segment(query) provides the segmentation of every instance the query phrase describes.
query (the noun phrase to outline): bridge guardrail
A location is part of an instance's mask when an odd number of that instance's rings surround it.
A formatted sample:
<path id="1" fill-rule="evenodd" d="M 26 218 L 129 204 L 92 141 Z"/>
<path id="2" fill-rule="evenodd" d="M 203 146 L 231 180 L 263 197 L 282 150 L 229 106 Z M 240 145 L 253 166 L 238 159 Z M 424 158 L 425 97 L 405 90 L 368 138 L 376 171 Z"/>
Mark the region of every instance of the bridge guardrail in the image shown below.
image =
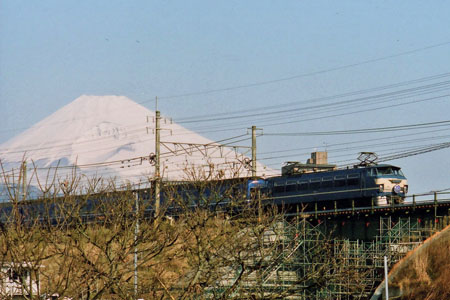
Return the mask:
<path id="1" fill-rule="evenodd" d="M 435 210 L 439 206 L 446 205 L 450 205 L 450 192 L 435 192 L 433 193 L 417 194 L 405 197 L 407 200 L 403 203 L 397 204 L 393 203 L 389 205 L 379 206 L 354 207 L 335 209 L 321 210 L 317 209 L 317 204 L 314 210 L 310 211 L 304 211 L 297 213 L 289 213 L 285 215 L 292 216 L 297 215 L 308 216 L 312 216 L 316 218 L 320 215 L 355 213 L 376 211 L 390 209 L 394 210 L 411 208 L 412 209 L 423 206 L 434 206 Z"/>

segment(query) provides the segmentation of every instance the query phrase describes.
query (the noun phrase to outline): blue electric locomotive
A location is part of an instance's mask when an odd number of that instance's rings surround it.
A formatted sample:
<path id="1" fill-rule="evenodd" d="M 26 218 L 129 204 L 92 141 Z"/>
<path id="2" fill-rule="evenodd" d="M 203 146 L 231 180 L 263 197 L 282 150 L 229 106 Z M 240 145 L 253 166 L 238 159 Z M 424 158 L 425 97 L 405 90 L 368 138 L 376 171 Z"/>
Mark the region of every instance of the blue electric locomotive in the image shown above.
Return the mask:
<path id="1" fill-rule="evenodd" d="M 350 168 L 337 169 L 335 165 L 327 164 L 327 152 L 313 152 L 305 165 L 299 162 L 288 162 L 282 169 L 282 175 L 265 179 L 259 178 L 241 178 L 213 181 L 201 184 L 202 188 L 200 190 L 198 183 L 187 183 L 177 186 L 177 194 L 182 196 L 183 203 L 189 203 L 190 207 L 201 206 L 202 199 L 207 200 L 208 206 L 215 209 L 219 207 L 224 210 L 235 202 L 242 201 L 245 197 L 249 205 L 255 201 L 264 205 L 274 205 L 282 207 L 286 210 L 298 209 L 315 210 L 338 209 L 356 207 L 382 206 L 403 203 L 408 191 L 407 180 L 399 167 L 387 164 L 376 164 L 376 154 L 369 152 L 361 153 L 360 158 L 361 163 Z M 167 199 L 171 198 L 166 195 L 160 197 Z"/>
<path id="2" fill-rule="evenodd" d="M 378 165 L 362 166 L 346 169 L 335 169 L 323 171 L 292 174 L 268 178 L 264 182 L 258 181 L 258 184 L 249 185 L 250 195 L 257 193 L 253 190 L 260 189 L 264 195 L 265 202 L 270 202 L 276 205 L 288 207 L 295 205 L 299 205 L 308 206 L 312 204 L 317 204 L 320 209 L 344 208 L 355 206 L 363 207 L 366 206 L 384 206 L 393 203 L 403 203 L 408 190 L 407 180 L 400 168 L 392 165 L 384 164 Z"/>

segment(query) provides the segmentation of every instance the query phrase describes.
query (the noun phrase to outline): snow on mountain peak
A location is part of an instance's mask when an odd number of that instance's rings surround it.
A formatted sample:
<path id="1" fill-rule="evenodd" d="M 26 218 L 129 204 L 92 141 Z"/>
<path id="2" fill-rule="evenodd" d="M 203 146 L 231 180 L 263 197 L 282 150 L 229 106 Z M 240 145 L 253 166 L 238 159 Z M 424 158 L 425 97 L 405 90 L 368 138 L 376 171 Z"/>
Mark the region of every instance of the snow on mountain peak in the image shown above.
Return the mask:
<path id="1" fill-rule="evenodd" d="M 24 156 L 29 161 L 33 161 L 38 168 L 46 168 L 57 165 L 62 166 L 77 165 L 79 172 L 105 177 L 112 177 L 133 182 L 154 175 L 154 166 L 149 163 L 148 158 L 150 154 L 155 152 L 154 123 L 154 118 L 147 117 L 154 116 L 154 112 L 148 109 L 124 96 L 103 96 L 83 95 L 73 101 L 12 139 L 0 146 L 0 158 L 5 168 L 17 168 Z M 181 179 L 185 177 L 184 169 L 189 165 L 206 167 L 211 172 L 211 164 L 215 165 L 214 172 L 231 167 L 231 162 L 237 162 L 242 156 L 231 149 L 223 148 L 218 151 L 209 150 L 209 155 L 205 156 L 207 148 L 188 146 L 188 144 L 209 144 L 209 148 L 214 147 L 214 142 L 176 124 L 164 124 L 166 130 L 161 131 L 161 140 L 166 143 L 161 158 L 161 169 L 166 179 Z M 259 164 L 260 175 L 274 172 L 270 169 L 266 169 Z M 238 173 L 242 176 L 249 176 L 249 170 L 241 167 Z"/>

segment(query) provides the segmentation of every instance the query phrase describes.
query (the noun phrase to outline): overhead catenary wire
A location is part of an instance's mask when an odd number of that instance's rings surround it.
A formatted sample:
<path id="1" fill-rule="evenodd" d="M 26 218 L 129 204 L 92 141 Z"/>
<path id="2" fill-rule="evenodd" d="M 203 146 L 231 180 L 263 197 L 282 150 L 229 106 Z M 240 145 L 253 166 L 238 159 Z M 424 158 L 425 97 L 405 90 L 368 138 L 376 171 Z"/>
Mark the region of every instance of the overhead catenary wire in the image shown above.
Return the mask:
<path id="1" fill-rule="evenodd" d="M 418 155 L 422 154 L 436 151 L 444 149 L 450 148 L 450 142 L 445 142 L 443 143 L 433 144 L 422 146 L 412 147 L 408 149 L 402 149 L 378 155 L 378 162 L 385 162 L 399 159 Z M 341 167 L 351 166 L 355 164 L 355 160 L 345 160 L 341 161 L 337 161 L 333 163 L 339 163 Z M 396 149 L 391 149 L 394 150 Z"/>
<path id="2" fill-rule="evenodd" d="M 74 145 L 82 145 L 101 142 L 110 140 L 116 136 L 113 135 L 108 135 L 104 136 L 99 136 L 95 138 L 75 141 L 64 143 L 65 142 L 60 140 L 54 141 L 46 141 L 44 146 L 40 143 L 27 145 L 27 148 L 16 148 L 12 151 L 6 148 L 0 148 L 0 154 L 9 153 L 7 154 L 16 153 L 21 153 L 40 150 L 53 150 L 66 147 L 71 147 Z M 141 123 L 137 123 L 131 127 L 135 129 L 124 130 L 128 127 L 121 127 L 123 130 L 122 134 L 126 134 L 127 136 L 134 135 L 138 138 L 138 134 L 145 134 L 148 130 L 148 128 L 154 130 L 154 128 L 148 126 L 148 123 L 143 122 Z M 190 134 L 193 135 L 198 134 L 188 129 L 180 129 L 176 134 L 186 136 Z M 144 141 L 151 141 L 155 137 L 149 136 L 150 137 L 143 140 Z M 219 143 L 223 141 L 213 142 L 211 143 Z M 244 136 L 245 134 L 238 136 L 239 137 Z M 90 151 L 86 151 L 82 153 L 87 153 Z M 110 146 L 113 148 L 116 146 Z M 101 149 L 107 149 L 106 147 Z M 172 136 L 174 134 L 169 134 Z"/>
<path id="3" fill-rule="evenodd" d="M 305 100 L 300 100 L 288 102 L 286 103 L 273 105 L 256 107 L 252 107 L 252 111 L 256 112 L 259 111 L 266 111 L 272 109 L 279 109 L 282 105 L 283 107 L 296 106 L 305 103 L 309 103 L 314 102 L 314 103 L 341 98 L 353 96 L 390 89 L 407 85 L 410 85 L 424 82 L 444 78 L 450 76 L 450 73 L 444 73 L 440 74 L 401 82 L 372 88 L 354 91 L 340 94 L 314 98 Z M 215 117 L 239 115 L 242 114 L 242 109 L 238 110 L 213 114 L 191 116 L 182 118 L 177 118 L 176 121 L 181 123 L 185 121 L 196 120 L 198 119 Z"/>
<path id="4" fill-rule="evenodd" d="M 275 79 L 263 81 L 240 85 L 233 86 L 222 88 L 206 90 L 194 92 L 189 92 L 185 93 L 159 97 L 159 99 L 173 99 L 192 96 L 196 96 L 228 91 L 261 86 L 271 84 L 312 76 L 318 75 L 330 72 L 337 71 L 350 68 L 372 63 L 389 59 L 399 57 L 416 53 L 439 47 L 450 45 L 450 41 L 439 43 L 398 53 L 359 62 L 321 70 L 312 72 L 306 73 Z M 140 103 L 142 104 L 150 101 L 145 101 Z"/>
<path id="5" fill-rule="evenodd" d="M 82 171 L 75 166 L 71 166 L 71 168 L 67 168 L 59 169 L 55 168 L 54 170 L 58 171 L 56 175 L 58 179 L 63 179 L 67 177 L 77 177 L 79 182 L 88 182 L 94 178 L 116 181 L 117 178 L 113 177 L 107 177 L 108 174 L 115 174 L 115 171 L 112 169 L 99 169 L 99 167 L 86 173 Z M 181 165 L 177 168 L 171 168 L 170 172 L 185 172 L 186 177 L 190 174 L 186 172 L 192 169 L 204 169 L 212 166 L 207 164 L 203 161 L 201 163 L 197 163 L 191 160 L 188 165 L 178 164 L 176 165 Z M 149 180 L 153 180 L 155 175 L 153 166 L 145 167 L 141 166 L 137 168 L 142 168 L 147 170 L 147 172 L 136 175 L 128 175 L 127 178 L 129 180 L 133 178 L 139 179 L 140 181 L 143 179 Z M 242 162 L 232 161 L 226 161 L 222 163 L 215 164 L 213 170 L 219 170 L 215 168 L 222 169 L 227 166 L 235 166 L 240 164 L 242 169 L 244 166 Z M 29 171 L 38 172 L 47 168 L 30 168 Z M 246 173 L 250 174 L 250 169 L 248 169 Z M 148 171 L 149 168 L 154 171 Z M 119 180 L 123 180 L 120 177 Z"/>
<path id="6" fill-rule="evenodd" d="M 230 137 L 216 141 L 212 141 L 208 143 L 202 145 L 206 147 L 237 147 L 232 145 L 233 144 L 247 139 L 239 139 L 249 135 L 245 134 L 241 134 L 236 136 Z M 102 162 L 87 164 L 77 164 L 76 166 L 81 168 L 86 167 L 99 166 L 124 163 L 124 161 L 131 160 L 138 160 L 149 157 L 148 156 L 141 156 L 133 157 L 125 159 L 121 159 L 110 161 Z M 182 149 L 180 149 L 179 152 L 188 151 L 197 151 L 195 143 L 186 143 L 189 147 Z M 163 158 L 172 154 L 173 154 L 173 150 L 172 152 L 165 152 L 161 153 L 161 157 Z M 175 142 L 163 141 L 163 143 L 170 144 L 183 144 L 180 142 Z M 96 149 L 79 153 L 89 153 L 94 151 L 105 150 L 97 148 Z M 73 164 L 68 166 L 59 166 L 59 168 L 70 168 L 74 166 Z M 15 163 L 19 164 L 23 161 L 8 161 L 8 163 Z M 143 141 L 150 141 L 155 139 L 153 137 Z M 17 151 L 21 154 L 23 152 Z M 116 147 L 116 145 L 110 147 Z M 42 150 L 41 148 L 36 150 Z M 51 166 L 46 168 L 52 168 Z M 108 147 L 106 150 L 110 148 Z"/>
<path id="7" fill-rule="evenodd" d="M 445 136 L 432 137 L 424 139 L 414 139 L 394 141 L 381 143 L 375 141 L 384 140 L 380 139 L 374 140 L 372 144 L 361 144 L 357 142 L 347 143 L 345 147 L 338 148 L 334 148 L 333 145 L 327 150 L 328 153 L 347 152 L 354 150 L 360 150 L 359 153 L 364 149 L 369 149 L 372 151 L 378 149 L 384 150 L 384 146 L 398 145 L 405 145 L 414 143 L 419 142 L 426 142 L 426 141 L 443 139 L 447 140 L 450 138 L 450 134 Z M 260 156 L 261 161 L 273 160 L 277 159 L 278 160 L 284 158 L 290 158 L 294 156 L 300 157 L 308 154 L 309 156 L 310 152 L 301 152 L 299 153 L 294 153 L 283 155 Z M 350 147 L 347 146 L 353 144 L 357 145 Z M 399 149 L 405 149 L 403 146 Z M 311 149 L 309 146 L 307 149 Z M 302 149 L 306 151 L 306 148 Z M 341 146 L 345 144 L 340 144 Z"/>
<path id="8" fill-rule="evenodd" d="M 450 120 L 445 120 L 443 121 L 411 124 L 386 127 L 372 128 L 359 129 L 347 130 L 327 131 L 315 132 L 308 132 L 286 133 L 264 133 L 264 135 L 269 136 L 308 136 L 331 135 L 361 134 L 398 131 L 418 129 L 429 128 L 433 128 L 445 126 L 450 126 Z"/>
<path id="9" fill-rule="evenodd" d="M 356 158 L 360 152 L 364 150 L 363 147 L 359 149 L 356 147 L 352 149 L 339 149 L 329 152 L 329 160 L 331 164 L 335 164 L 339 166 L 353 166 L 356 162 Z M 434 144 L 420 145 L 416 145 L 408 147 L 403 146 L 391 148 L 386 148 L 387 145 L 372 148 L 371 150 L 377 150 L 376 152 L 379 157 L 384 157 L 394 155 L 398 155 L 407 152 L 414 151 L 418 151 L 426 148 L 426 149 L 435 147 L 437 145 L 441 145 L 447 143 Z M 274 156 L 276 157 L 267 157 L 260 160 L 264 161 L 265 165 L 270 167 L 274 166 L 278 169 L 280 165 L 279 161 L 281 157 Z M 311 154 L 308 152 L 298 154 L 305 156 Z M 348 158 L 341 160 L 336 160 L 340 158 Z M 269 161 L 275 161 L 275 163 L 269 163 Z M 437 150 L 446 149 L 445 148 L 435 149 Z M 338 153 L 343 153 L 345 154 L 335 154 Z M 384 161 L 391 160 L 388 159 Z"/>
<path id="10" fill-rule="evenodd" d="M 450 142 L 443 142 L 445 143 L 432 144 L 419 146 L 407 147 L 409 148 L 402 147 L 398 147 L 384 150 L 380 152 L 377 151 L 378 157 L 379 157 L 378 162 L 386 162 L 390 161 L 409 157 L 450 148 Z M 357 155 L 357 153 L 347 153 L 342 155 L 333 155 L 333 157 L 330 161 L 331 164 L 335 164 L 341 168 L 346 168 L 354 166 L 360 164 L 355 158 Z M 342 160 L 334 160 L 340 157 L 353 157 L 348 159 Z M 271 166 L 275 164 L 265 164 L 268 166 Z M 280 166 L 276 165 L 278 167 Z"/>
<path id="11" fill-rule="evenodd" d="M 299 101 L 295 106 L 306 103 L 309 106 L 303 107 L 286 109 L 286 106 L 292 106 L 294 105 L 279 104 L 275 106 L 265 107 L 264 112 L 254 113 L 255 112 L 250 113 L 244 112 L 234 116 L 226 113 L 218 116 L 208 116 L 205 118 L 199 118 L 183 120 L 184 119 L 176 119 L 177 123 L 182 124 L 206 122 L 226 120 L 245 118 L 254 117 L 258 117 L 266 115 L 275 115 L 290 112 L 310 110 L 325 108 L 328 109 L 338 106 L 346 105 L 345 107 L 359 103 L 367 103 L 367 102 L 382 98 L 388 98 L 388 100 L 397 99 L 395 98 L 390 98 L 398 95 L 411 96 L 423 95 L 428 93 L 447 90 L 450 85 L 450 81 L 444 81 L 423 86 L 415 87 L 402 90 L 394 91 L 387 93 L 373 95 L 329 103 L 316 104 L 327 100 L 335 100 L 342 97 L 341 95 L 331 96 L 319 98 L 315 98 L 303 101 Z M 280 108 L 284 108 L 280 110 L 271 111 L 270 108 Z M 314 105 L 309 104 L 314 102 Z"/>
<path id="12" fill-rule="evenodd" d="M 450 130 L 450 128 L 445 128 L 443 129 L 436 129 L 424 131 L 409 133 L 403 133 L 400 135 L 395 135 L 387 136 L 376 138 L 365 139 L 363 140 L 359 139 L 356 141 L 348 141 L 330 144 L 326 144 L 327 148 L 330 148 L 338 146 L 346 145 L 359 144 L 367 142 L 372 142 L 383 141 L 391 139 L 397 139 L 402 138 L 410 136 L 417 136 L 427 134 L 432 134 L 432 137 L 426 138 L 428 137 L 419 138 L 416 140 L 423 140 L 439 138 L 446 138 L 448 135 L 442 136 L 436 136 L 436 133 Z M 287 149 L 283 150 L 276 150 L 261 152 L 258 154 L 262 155 L 276 153 L 283 153 L 302 150 L 306 150 L 310 149 L 315 148 L 315 149 L 323 147 L 323 143 L 322 145 L 318 145 L 305 147 Z"/>
<path id="13" fill-rule="evenodd" d="M 392 108 L 392 104 L 387 104 L 389 105 L 380 106 L 357 110 L 340 113 L 331 114 L 323 116 L 318 116 L 306 118 L 297 118 L 302 115 L 291 116 L 287 117 L 283 117 L 283 121 L 280 121 L 280 117 L 270 117 L 264 120 L 259 118 L 258 122 L 259 126 L 269 127 L 270 126 L 277 126 L 298 123 L 332 118 L 341 117 L 358 114 L 360 113 L 377 111 Z M 247 120 L 241 123 L 235 122 L 233 123 L 233 127 L 227 127 L 221 124 L 215 125 L 214 126 L 190 128 L 200 133 L 213 132 L 219 132 L 235 130 L 239 130 L 244 128 L 244 126 L 248 126 L 249 121 Z M 439 100 L 446 100 L 450 99 L 450 94 L 441 95 L 422 99 L 406 101 L 398 103 L 396 104 L 402 106 L 406 105 L 415 104 L 423 102 Z M 272 120 L 277 120 L 276 122 L 268 123 L 260 123 L 265 121 L 269 121 Z M 251 122 L 255 123 L 255 119 Z M 234 125 L 242 125 L 238 127 Z M 216 128 L 222 128 L 220 129 L 214 129 Z"/>

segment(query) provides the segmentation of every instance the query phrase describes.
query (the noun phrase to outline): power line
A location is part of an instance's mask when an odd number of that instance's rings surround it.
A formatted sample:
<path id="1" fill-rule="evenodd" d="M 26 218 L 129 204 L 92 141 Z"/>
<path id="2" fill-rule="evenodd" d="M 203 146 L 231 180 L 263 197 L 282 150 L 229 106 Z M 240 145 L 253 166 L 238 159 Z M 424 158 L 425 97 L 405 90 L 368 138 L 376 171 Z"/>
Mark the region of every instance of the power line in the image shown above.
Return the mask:
<path id="1" fill-rule="evenodd" d="M 182 94 L 171 95 L 167 96 L 159 97 L 159 99 L 174 99 L 183 97 L 203 95 L 234 90 L 256 87 L 297 79 L 326 73 L 345 69 L 363 65 L 398 57 L 412 54 L 443 46 L 449 45 L 450 41 L 432 45 L 398 53 L 355 63 L 327 69 L 301 74 L 275 79 L 246 84 L 242 85 L 238 85 L 229 87 L 207 90 L 195 92 L 190 92 Z M 150 101 L 144 101 L 143 104 Z"/>
<path id="2" fill-rule="evenodd" d="M 402 149 L 402 151 L 397 151 L 380 155 L 379 153 L 378 158 L 379 156 L 378 162 L 383 162 L 395 160 L 408 157 L 413 156 L 419 155 L 444 149 L 450 148 L 450 142 L 446 142 L 444 143 L 434 144 L 408 148 L 410 149 Z M 334 162 L 336 163 L 340 163 L 353 161 L 354 162 L 342 165 L 344 167 L 353 165 L 357 162 L 354 160 L 346 160 L 344 161 Z"/>
<path id="3" fill-rule="evenodd" d="M 111 161 L 101 162 L 97 162 L 86 164 L 80 164 L 63 166 L 53 167 L 42 167 L 37 169 L 41 170 L 54 169 L 54 168 L 63 169 L 70 169 L 75 167 L 80 168 L 97 167 L 117 165 L 121 165 L 125 162 L 134 163 L 140 161 L 147 160 L 149 156 L 138 156 L 125 159 L 120 159 Z M 231 144 L 249 139 L 239 139 L 249 135 L 246 133 L 216 141 L 212 141 L 209 143 L 201 144 L 206 147 L 234 147 Z M 186 152 L 195 152 L 202 153 L 196 147 L 193 143 L 187 143 L 187 145 L 194 145 L 179 151 Z M 166 158 L 166 157 L 175 156 L 173 152 L 165 152 L 161 154 L 161 157 Z M 162 142 L 168 144 L 181 144 L 183 143 L 177 142 Z M 21 163 L 21 161 L 14 161 L 16 162 L 7 161 L 7 163 Z M 97 149 L 89 151 L 91 152 L 99 150 Z M 224 142 L 228 143 L 220 144 Z M 230 152 L 232 149 L 230 148 Z"/>
<path id="4" fill-rule="evenodd" d="M 384 151 L 386 146 L 398 145 L 402 145 L 433 140 L 446 139 L 450 138 L 450 134 L 445 136 L 437 137 L 432 137 L 425 139 L 419 139 L 403 140 L 380 143 L 366 144 L 358 145 L 350 147 L 337 148 L 327 149 L 328 154 L 332 154 L 342 152 L 347 152 L 353 150 L 359 150 L 360 153 L 364 149 L 370 149 L 370 151 L 374 151 L 376 149 L 382 149 L 376 151 L 377 153 L 380 151 Z M 266 156 L 260 157 L 260 161 L 275 160 L 275 159 L 290 158 L 294 156 L 300 156 L 309 155 L 311 152 L 302 152 L 298 153 L 294 153 L 282 155 L 274 156 Z M 415 146 L 407 148 L 410 149 L 416 148 L 423 146 Z M 350 144 L 358 144 L 358 141 L 353 143 L 347 143 Z M 403 145 L 400 149 L 406 149 Z M 377 140 L 382 140 L 381 138 Z M 302 150 L 307 150 L 306 148 Z"/>
<path id="5" fill-rule="evenodd" d="M 430 128 L 440 127 L 445 126 L 449 126 L 450 120 L 434 122 L 415 124 L 386 127 L 374 128 L 358 129 L 352 130 L 332 131 L 310 132 L 286 133 L 264 133 L 264 135 L 269 136 L 308 136 L 331 135 L 356 134 L 369 133 L 374 133 L 394 131 L 399 131 L 415 129 Z"/>
<path id="6" fill-rule="evenodd" d="M 339 113 L 322 116 L 317 116 L 308 118 L 298 119 L 290 121 L 285 120 L 290 118 L 299 117 L 306 114 L 310 116 L 311 112 L 306 113 L 294 114 L 289 115 L 284 117 L 283 121 L 279 122 L 265 123 L 260 123 L 264 121 L 277 120 L 281 117 L 272 117 L 255 119 L 250 122 L 257 123 L 261 126 L 267 127 L 268 126 L 274 126 L 290 124 L 324 119 L 333 118 L 356 114 L 366 112 L 372 112 L 376 110 L 381 110 L 393 107 L 390 103 L 389 105 L 373 107 L 360 110 L 346 112 L 344 113 Z M 200 133 L 215 132 L 233 130 L 242 130 L 244 126 L 248 126 L 249 120 L 247 120 L 239 123 L 237 122 L 233 122 L 233 125 L 238 125 L 242 124 L 242 127 L 226 127 L 223 125 L 217 125 L 205 127 L 196 127 L 190 128 Z M 403 105 L 416 104 L 422 102 L 444 99 L 450 96 L 450 94 L 442 95 L 423 99 L 400 102 L 396 105 Z M 378 103 L 389 102 L 389 99 L 384 101 L 380 101 Z M 335 111 L 342 110 L 343 108 L 339 109 L 332 109 Z M 408 98 L 407 99 L 411 97 L 402 97 L 398 99 Z M 203 129 L 209 129 L 204 131 L 197 131 Z M 217 130 L 213 128 L 222 128 Z M 357 108 L 357 105 L 353 106 Z M 325 111 L 329 109 L 323 110 Z"/>
<path id="7" fill-rule="evenodd" d="M 398 138 L 403 138 L 409 136 L 417 136 L 427 134 L 433 134 L 433 136 L 431 137 L 418 138 L 417 140 L 424 140 L 444 138 L 450 137 L 448 135 L 442 136 L 436 136 L 436 132 L 448 131 L 450 128 L 445 129 L 431 130 L 427 131 L 410 133 L 408 134 L 396 135 L 378 138 L 373 138 L 362 140 L 358 139 L 358 141 L 349 141 L 331 144 L 326 144 L 327 148 L 331 148 L 333 147 L 347 145 L 364 143 L 369 142 L 374 142 L 382 140 L 383 141 L 387 140 L 392 139 L 398 140 Z M 261 155 L 275 153 L 282 153 L 296 151 L 301 150 L 305 150 L 313 148 L 319 148 L 324 146 L 322 145 L 306 147 L 298 148 L 294 148 L 282 150 L 263 152 L 258 153 Z"/>
<path id="8" fill-rule="evenodd" d="M 5 148 L 1 149 L 3 155 L 6 154 L 12 154 L 16 153 L 21 154 L 27 152 L 37 151 L 44 150 L 53 150 L 61 148 L 71 147 L 75 145 L 83 145 L 88 144 L 97 143 L 114 139 L 114 135 L 109 135 L 107 136 L 101 136 L 97 138 L 86 140 L 76 141 L 69 143 L 65 143 L 61 144 L 60 141 L 49 142 L 45 142 L 45 146 L 40 146 L 42 144 L 31 144 L 26 148 L 17 148 L 12 151 Z M 146 123 L 143 123 L 141 128 L 136 129 L 122 132 L 127 136 L 127 140 L 130 140 L 130 135 L 133 134 L 137 134 L 146 132 Z M 93 150 L 78 152 L 79 153 L 88 153 L 97 151 L 117 148 L 117 144 L 112 146 L 101 148 L 97 148 Z M 198 134 L 187 129 L 183 129 L 179 134 L 179 135 Z M 236 137 L 228 138 L 221 141 L 212 141 L 211 144 L 218 143 L 229 140 L 238 138 L 247 135 L 245 134 Z M 140 139 L 139 143 L 140 142 L 145 142 L 150 141 L 155 138 L 151 136 L 146 139 Z M 39 146 L 41 147 L 32 147 L 34 146 Z"/>
<path id="9" fill-rule="evenodd" d="M 268 106 L 252 108 L 252 111 L 264 111 L 264 113 L 244 114 L 243 115 L 242 110 L 222 113 L 218 114 L 212 114 L 188 117 L 177 119 L 177 123 L 182 124 L 209 121 L 215 121 L 223 119 L 236 118 L 242 118 L 252 116 L 259 116 L 267 114 L 272 114 L 280 112 L 291 112 L 293 109 L 270 112 L 266 111 L 273 109 L 278 109 L 281 107 L 297 106 L 306 103 L 314 103 L 341 98 L 363 94 L 370 92 L 380 91 L 397 87 L 433 80 L 450 76 L 450 72 L 441 74 L 403 82 L 379 87 L 346 93 L 323 97 L 314 98 L 306 100 Z M 423 90 L 444 85 L 448 85 L 450 81 L 445 81 L 436 83 L 402 90 L 381 94 L 348 100 L 341 102 L 337 102 L 337 104 L 357 102 L 363 100 L 367 100 L 386 97 L 408 92 L 413 92 L 419 90 Z M 305 107 L 294 109 L 297 110 L 302 110 L 326 106 L 330 106 L 330 104 L 323 104 L 319 105 L 315 105 L 311 107 Z"/>
<path id="10" fill-rule="evenodd" d="M 434 90 L 425 91 L 425 90 L 419 93 L 410 94 L 406 93 L 404 95 L 391 98 L 387 98 L 383 100 L 378 100 L 376 99 L 384 98 L 388 96 L 393 96 L 397 94 L 403 94 L 404 91 L 395 92 L 388 94 L 371 96 L 362 98 L 342 101 L 338 102 L 321 104 L 319 105 L 312 105 L 305 107 L 286 109 L 275 111 L 271 111 L 260 113 L 245 114 L 243 115 L 226 117 L 201 119 L 183 122 L 178 124 L 196 123 L 227 120 L 228 121 L 235 119 L 246 119 L 254 117 L 260 120 L 264 120 L 262 116 L 270 116 L 270 118 L 266 118 L 265 120 L 270 120 L 279 119 L 276 115 L 290 113 L 286 116 L 294 116 L 309 115 L 312 113 L 318 114 L 330 111 L 337 111 L 346 109 L 350 107 L 353 108 L 369 104 L 374 100 L 377 104 L 395 101 L 403 99 L 408 99 L 412 96 L 420 96 L 432 93 L 449 90 L 450 84 L 450 80 L 444 84 L 447 86 L 442 86 Z M 296 113 L 301 110 L 300 114 Z M 313 102 L 312 100 L 307 102 Z"/>

